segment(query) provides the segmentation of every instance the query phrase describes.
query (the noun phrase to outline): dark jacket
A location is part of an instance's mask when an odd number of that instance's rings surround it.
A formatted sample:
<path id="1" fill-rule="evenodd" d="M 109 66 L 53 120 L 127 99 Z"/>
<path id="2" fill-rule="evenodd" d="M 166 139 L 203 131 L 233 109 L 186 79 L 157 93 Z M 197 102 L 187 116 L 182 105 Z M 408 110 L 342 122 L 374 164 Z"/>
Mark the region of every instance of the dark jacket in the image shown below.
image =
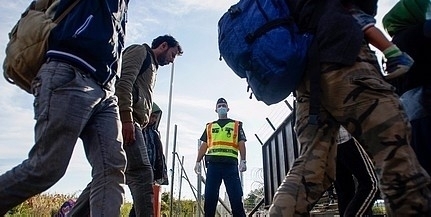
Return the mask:
<path id="1" fill-rule="evenodd" d="M 332 63 L 344 65 L 351 65 L 356 61 L 359 51 L 364 39 L 363 33 L 353 18 L 341 3 L 340 0 L 287 0 L 291 8 L 300 29 L 307 29 L 312 16 L 318 16 L 317 26 L 315 29 L 315 38 L 318 44 L 320 62 L 325 63 Z"/>
<path id="2" fill-rule="evenodd" d="M 47 57 L 54 58 L 66 61 L 90 73 L 97 82 L 104 86 L 108 84 L 111 80 L 118 73 L 119 67 L 119 61 L 124 44 L 126 13 L 128 0 L 81 0 L 64 19 L 51 31 L 49 39 Z M 56 15 L 58 17 L 74 0 L 61 0 Z"/>
<path id="3" fill-rule="evenodd" d="M 147 144 L 147 150 L 150 163 L 152 165 L 154 178 L 154 182 L 160 185 L 168 185 L 167 167 L 162 145 L 160 133 L 158 129 L 162 114 L 162 111 L 156 103 L 153 103 L 152 109 L 152 113 L 158 113 L 159 115 L 157 121 L 151 125 L 147 125 L 142 131 L 145 141 L 146 146 Z"/>

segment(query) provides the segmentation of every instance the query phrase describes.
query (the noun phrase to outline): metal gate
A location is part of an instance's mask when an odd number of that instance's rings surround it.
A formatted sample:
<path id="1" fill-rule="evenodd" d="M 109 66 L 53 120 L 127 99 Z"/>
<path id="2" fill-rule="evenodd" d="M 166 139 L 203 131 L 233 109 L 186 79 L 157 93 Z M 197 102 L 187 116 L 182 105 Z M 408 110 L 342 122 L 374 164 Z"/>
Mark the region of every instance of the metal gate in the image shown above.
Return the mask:
<path id="1" fill-rule="evenodd" d="M 294 112 L 292 112 L 282 123 L 262 146 L 263 162 L 264 184 L 264 204 L 267 208 L 271 205 L 273 197 L 278 187 L 293 164 L 299 153 L 299 148 L 293 128 L 294 124 Z"/>

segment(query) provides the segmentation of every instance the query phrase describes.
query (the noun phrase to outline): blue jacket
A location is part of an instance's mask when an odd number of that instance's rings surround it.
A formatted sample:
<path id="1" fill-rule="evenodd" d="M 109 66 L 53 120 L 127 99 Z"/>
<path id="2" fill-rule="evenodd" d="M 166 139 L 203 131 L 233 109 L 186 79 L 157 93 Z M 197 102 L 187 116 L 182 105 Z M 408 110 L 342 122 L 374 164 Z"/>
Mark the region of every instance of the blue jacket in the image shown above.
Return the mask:
<path id="1" fill-rule="evenodd" d="M 51 31 L 48 44 L 47 58 L 54 58 L 63 60 L 90 73 L 97 82 L 103 86 L 112 85 L 111 79 L 114 78 L 119 71 L 120 66 L 119 61 L 124 44 L 125 29 L 127 5 L 130 0 L 81 0 L 64 19 Z M 58 17 L 74 0 L 61 0 L 55 17 Z"/>

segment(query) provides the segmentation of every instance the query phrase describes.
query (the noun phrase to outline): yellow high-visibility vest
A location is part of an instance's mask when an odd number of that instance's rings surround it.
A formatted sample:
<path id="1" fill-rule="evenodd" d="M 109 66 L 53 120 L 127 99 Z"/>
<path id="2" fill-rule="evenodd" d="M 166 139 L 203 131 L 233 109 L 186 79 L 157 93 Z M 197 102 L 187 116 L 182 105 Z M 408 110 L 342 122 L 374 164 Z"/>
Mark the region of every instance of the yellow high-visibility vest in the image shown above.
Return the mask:
<path id="1" fill-rule="evenodd" d="M 208 123 L 206 127 L 207 134 L 208 148 L 207 155 L 212 156 L 221 156 L 232 157 L 238 159 L 238 141 L 239 125 L 239 121 L 233 121 L 228 123 L 222 128 L 218 123 Z"/>

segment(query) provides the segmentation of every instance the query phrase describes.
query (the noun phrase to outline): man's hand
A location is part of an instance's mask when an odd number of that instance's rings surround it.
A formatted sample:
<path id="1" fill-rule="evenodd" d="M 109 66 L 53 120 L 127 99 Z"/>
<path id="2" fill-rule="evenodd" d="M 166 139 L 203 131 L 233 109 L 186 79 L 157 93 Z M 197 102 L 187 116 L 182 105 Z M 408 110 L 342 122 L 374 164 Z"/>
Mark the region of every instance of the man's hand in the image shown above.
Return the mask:
<path id="1" fill-rule="evenodd" d="M 238 167 L 240 172 L 245 172 L 247 170 L 246 161 L 247 160 L 241 160 L 239 166 L 240 167 Z"/>
<path id="2" fill-rule="evenodd" d="M 126 145 L 130 145 L 134 143 L 135 141 L 135 130 L 134 126 L 132 122 L 125 122 L 127 123 L 122 123 L 122 133 L 125 146 Z"/>
<path id="3" fill-rule="evenodd" d="M 196 162 L 194 169 L 195 173 L 199 175 L 200 173 L 201 175 L 201 167 L 200 162 Z"/>

